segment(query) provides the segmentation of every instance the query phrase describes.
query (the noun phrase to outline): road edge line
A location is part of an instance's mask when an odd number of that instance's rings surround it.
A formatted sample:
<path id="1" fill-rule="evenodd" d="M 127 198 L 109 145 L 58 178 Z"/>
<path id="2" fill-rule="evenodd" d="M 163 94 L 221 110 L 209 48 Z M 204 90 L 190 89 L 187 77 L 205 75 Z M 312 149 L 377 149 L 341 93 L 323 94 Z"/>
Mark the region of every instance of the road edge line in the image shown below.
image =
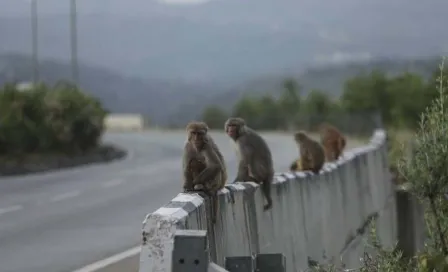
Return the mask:
<path id="1" fill-rule="evenodd" d="M 120 253 L 114 255 L 99 261 L 93 263 L 79 269 L 72 271 L 75 272 L 93 272 L 106 267 L 113 264 L 140 253 L 141 249 L 141 245 L 136 247 L 132 248 Z"/>

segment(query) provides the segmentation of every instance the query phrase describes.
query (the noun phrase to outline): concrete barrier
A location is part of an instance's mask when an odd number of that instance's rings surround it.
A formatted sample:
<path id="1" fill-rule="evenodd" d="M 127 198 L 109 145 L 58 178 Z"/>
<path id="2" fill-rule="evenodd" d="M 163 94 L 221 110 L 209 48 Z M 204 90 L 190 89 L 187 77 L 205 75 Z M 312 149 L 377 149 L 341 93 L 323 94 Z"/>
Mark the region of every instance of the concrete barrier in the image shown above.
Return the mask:
<path id="1" fill-rule="evenodd" d="M 284 173 L 276 174 L 273 189 L 273 209 L 267 212 L 262 211 L 264 200 L 257 184 L 246 182 L 230 183 L 219 193 L 220 211 L 216 225 L 211 225 L 208 219 L 209 203 L 197 194 L 180 194 L 167 205 L 146 216 L 143 223 L 142 244 L 140 259 L 140 272 L 170 272 L 174 236 L 176 229 L 207 229 L 211 260 L 219 265 L 224 266 L 224 257 L 245 256 L 260 253 L 283 253 L 286 257 L 288 271 L 302 271 L 307 269 L 309 258 L 319 262 L 336 261 L 341 258 L 348 267 L 358 266 L 364 250 L 363 236 L 366 224 L 372 217 L 377 217 L 377 232 L 382 243 L 387 246 L 396 243 L 396 221 L 394 192 L 387 169 L 387 148 L 385 142 L 386 136 L 384 131 L 379 130 L 374 133 L 369 145 L 347 151 L 341 159 L 335 163 L 327 164 L 318 176 L 308 172 Z"/>
<path id="2" fill-rule="evenodd" d="M 105 126 L 107 130 L 130 131 L 135 131 L 135 130 L 139 131 L 143 129 L 144 127 L 144 119 L 142 115 L 136 114 L 110 114 L 104 119 Z"/>

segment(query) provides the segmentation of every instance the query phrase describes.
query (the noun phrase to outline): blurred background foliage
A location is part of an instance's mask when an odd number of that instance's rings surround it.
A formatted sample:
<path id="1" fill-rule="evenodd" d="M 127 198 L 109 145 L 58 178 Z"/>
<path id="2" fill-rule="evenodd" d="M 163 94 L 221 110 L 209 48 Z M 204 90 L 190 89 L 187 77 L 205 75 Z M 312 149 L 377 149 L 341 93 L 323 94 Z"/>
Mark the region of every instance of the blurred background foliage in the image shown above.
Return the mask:
<path id="1" fill-rule="evenodd" d="M 80 90 L 76 86 L 66 82 L 60 82 L 52 86 L 41 84 L 27 88 L 21 88 L 16 84 L 5 84 L 0 91 L 0 155 L 11 154 L 19 155 L 26 153 L 75 153 L 84 152 L 97 146 L 103 132 L 103 125 L 106 112 L 99 101 L 95 98 L 86 94 Z"/>

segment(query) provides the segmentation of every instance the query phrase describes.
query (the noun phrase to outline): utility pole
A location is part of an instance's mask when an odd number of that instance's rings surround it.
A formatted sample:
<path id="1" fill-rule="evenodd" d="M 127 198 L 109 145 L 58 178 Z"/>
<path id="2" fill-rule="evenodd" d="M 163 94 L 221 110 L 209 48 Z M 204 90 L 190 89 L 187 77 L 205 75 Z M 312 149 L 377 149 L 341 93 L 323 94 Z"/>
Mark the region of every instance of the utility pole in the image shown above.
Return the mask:
<path id="1" fill-rule="evenodd" d="M 77 13 L 76 0 L 70 0 L 70 19 L 71 41 L 71 56 L 72 74 L 72 78 L 73 82 L 77 85 L 79 84 L 79 77 L 77 49 Z"/>
<path id="2" fill-rule="evenodd" d="M 37 0 L 31 0 L 30 10 L 31 14 L 31 20 L 32 42 L 32 47 L 33 77 L 33 82 L 36 86 L 39 80 L 39 73 L 38 52 L 38 15 Z"/>

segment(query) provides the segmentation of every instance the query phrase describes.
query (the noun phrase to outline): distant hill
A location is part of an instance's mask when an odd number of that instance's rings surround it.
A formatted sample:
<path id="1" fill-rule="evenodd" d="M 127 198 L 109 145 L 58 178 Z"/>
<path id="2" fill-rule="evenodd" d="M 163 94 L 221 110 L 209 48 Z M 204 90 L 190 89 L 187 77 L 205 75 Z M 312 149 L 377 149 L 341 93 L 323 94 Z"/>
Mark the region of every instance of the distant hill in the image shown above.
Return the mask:
<path id="1" fill-rule="evenodd" d="M 268 76 L 243 83 L 226 92 L 218 94 L 212 97 L 205 97 L 198 101 L 194 106 L 184 105 L 172 116 L 172 120 L 179 120 L 179 122 L 192 118 L 197 118 L 207 105 L 218 105 L 225 109 L 230 110 L 235 103 L 245 94 L 257 96 L 266 93 L 277 95 L 281 93 L 283 80 L 287 77 L 293 77 L 303 88 L 302 95 L 306 95 L 311 89 L 318 89 L 324 91 L 334 97 L 338 97 L 342 92 L 345 81 L 350 78 L 362 73 L 367 73 L 375 69 L 381 70 L 392 76 L 398 74 L 405 72 L 410 72 L 415 73 L 427 78 L 437 69 L 441 59 L 440 57 L 427 58 L 410 60 L 402 59 L 381 59 L 360 63 L 345 64 L 311 68 L 298 75 L 289 74 L 273 76 Z"/>
<path id="2" fill-rule="evenodd" d="M 149 116 L 154 123 L 165 123 L 168 114 L 176 109 L 180 104 L 196 98 L 195 96 L 205 92 L 201 87 L 180 83 L 171 82 L 153 79 L 154 80 L 124 76 L 121 74 L 107 69 L 89 66 L 80 63 L 80 84 L 83 89 L 99 98 L 107 108 L 114 112 L 139 113 Z M 0 55 L 0 84 L 10 81 L 32 81 L 32 65 L 31 60 L 28 56 L 20 55 Z M 39 64 L 40 76 L 41 81 L 51 84 L 55 83 L 59 80 L 71 80 L 71 67 L 69 63 L 65 62 L 49 60 L 41 60 Z"/>

